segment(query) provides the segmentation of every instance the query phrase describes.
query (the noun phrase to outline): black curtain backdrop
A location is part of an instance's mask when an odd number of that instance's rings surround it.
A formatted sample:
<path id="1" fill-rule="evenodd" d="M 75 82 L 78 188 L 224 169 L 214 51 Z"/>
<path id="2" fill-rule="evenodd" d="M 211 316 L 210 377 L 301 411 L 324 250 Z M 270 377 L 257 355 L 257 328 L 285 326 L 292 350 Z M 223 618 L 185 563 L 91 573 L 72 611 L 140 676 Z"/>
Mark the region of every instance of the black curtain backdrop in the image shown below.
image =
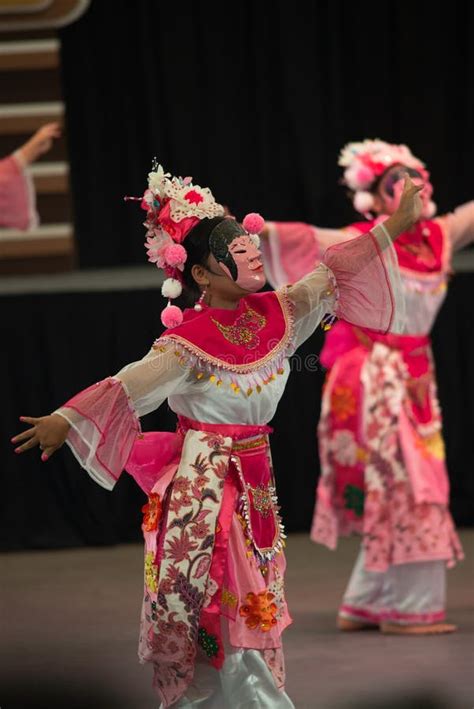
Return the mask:
<path id="1" fill-rule="evenodd" d="M 471 0 L 399 2 L 351 2 L 347 0 L 242 0 L 238 2 L 129 0 L 92 0 L 89 11 L 78 21 L 62 31 L 63 88 L 67 109 L 67 123 L 80 261 L 85 267 L 144 262 L 142 212 L 135 204 L 121 201 L 126 194 L 142 195 L 153 155 L 173 174 L 193 175 L 198 184 L 209 186 L 239 219 L 249 211 L 259 211 L 268 219 L 308 221 L 321 226 L 341 226 L 356 218 L 338 183 L 341 172 L 336 163 L 339 150 L 347 141 L 373 137 L 407 143 L 431 168 L 438 204 L 443 212 L 472 197 L 474 102 L 474 5 Z"/>
<path id="2" fill-rule="evenodd" d="M 239 217 L 254 210 L 271 219 L 302 220 L 324 226 L 341 226 L 356 218 L 339 185 L 338 151 L 347 141 L 373 137 L 407 143 L 430 167 L 441 212 L 472 198 L 474 62 L 474 5 L 468 0 L 450 2 L 352 2 L 341 0 L 309 2 L 253 1 L 164 3 L 158 0 L 93 2 L 82 19 L 62 31 L 62 67 L 80 265 L 90 267 L 145 263 L 143 214 L 136 204 L 123 202 L 124 194 L 141 195 L 154 155 L 174 174 L 191 174 Z M 101 293 L 0 296 L 0 313 L 4 335 L 0 358 L 4 379 L 0 437 L 1 475 L 0 544 L 2 549 L 39 548 L 112 543 L 139 539 L 141 493 L 125 474 L 111 495 L 92 482 L 66 449 L 42 465 L 37 454 L 13 456 L 8 438 L 20 429 L 19 414 L 47 414 L 77 391 L 143 355 L 160 331 L 161 298 L 158 289 Z M 457 523 L 466 526 L 474 522 L 474 372 L 474 316 L 472 306 L 474 274 L 457 275 L 433 333 L 452 487 L 452 507 Z M 289 531 L 309 528 L 318 471 L 315 428 L 318 419 L 323 371 L 293 373 L 274 422 L 273 452 L 284 520 Z M 166 406 L 144 419 L 144 429 L 174 429 L 174 417 Z M 321 330 L 303 347 L 303 355 L 321 350 Z"/>
<path id="3" fill-rule="evenodd" d="M 66 446 L 45 463 L 40 463 L 38 450 L 19 456 L 13 454 L 9 438 L 24 426 L 18 422 L 18 415 L 39 415 L 52 411 L 80 389 L 116 371 L 126 363 L 141 357 L 160 333 L 159 312 L 163 304 L 158 289 L 96 293 L 46 294 L 0 297 L 0 317 L 6 337 L 0 352 L 0 371 L 4 372 L 2 412 L 0 419 L 1 500 L 0 505 L 0 549 L 53 548 L 68 546 L 112 544 L 140 539 L 141 508 L 146 498 L 125 472 L 112 493 L 100 488 L 79 466 Z M 460 525 L 472 525 L 474 518 L 473 433 L 474 411 L 474 316 L 472 305 L 474 274 L 458 274 L 454 279 L 434 332 L 434 344 L 452 490 L 451 505 L 455 521 Z M 288 385 L 273 422 L 272 450 L 283 518 L 288 531 L 308 531 L 314 504 L 314 493 L 319 471 L 316 431 L 324 373 L 313 354 L 320 352 L 324 333 L 319 329 L 298 352 L 308 366 L 291 374 Z M 174 430 L 176 418 L 164 404 L 159 410 L 142 419 L 143 430 Z"/>

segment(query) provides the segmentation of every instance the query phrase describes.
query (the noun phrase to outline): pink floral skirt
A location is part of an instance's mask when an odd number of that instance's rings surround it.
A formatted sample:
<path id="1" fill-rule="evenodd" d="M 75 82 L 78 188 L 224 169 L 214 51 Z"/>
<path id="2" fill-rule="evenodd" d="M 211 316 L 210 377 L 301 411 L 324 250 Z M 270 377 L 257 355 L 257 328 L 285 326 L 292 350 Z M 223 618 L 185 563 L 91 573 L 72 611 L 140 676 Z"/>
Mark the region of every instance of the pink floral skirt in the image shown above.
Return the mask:
<path id="1" fill-rule="evenodd" d="M 381 335 L 340 321 L 329 334 L 321 358 L 324 364 L 331 367 L 325 383 L 318 434 L 321 471 L 311 535 L 313 540 L 335 549 L 338 536 L 356 532 L 362 534 L 366 570 L 384 571 L 391 565 L 420 561 L 445 560 L 449 564 L 462 557 L 462 551 L 448 507 L 449 491 L 439 408 L 429 337 Z"/>
<path id="2" fill-rule="evenodd" d="M 192 681 L 197 653 L 217 669 L 222 667 L 225 657 L 225 639 L 232 647 L 260 650 L 278 688 L 284 686 L 284 668 L 281 635 L 285 627 L 291 622 L 284 595 L 285 558 L 283 552 L 284 536 L 276 502 L 266 427 L 234 426 L 211 426 L 182 419 L 179 434 L 144 434 L 126 468 L 144 488 L 155 478 L 144 513 L 143 529 L 145 541 L 145 592 L 142 610 L 139 655 L 142 662 L 151 662 L 154 667 L 154 685 L 164 705 L 168 706 L 183 696 Z"/>

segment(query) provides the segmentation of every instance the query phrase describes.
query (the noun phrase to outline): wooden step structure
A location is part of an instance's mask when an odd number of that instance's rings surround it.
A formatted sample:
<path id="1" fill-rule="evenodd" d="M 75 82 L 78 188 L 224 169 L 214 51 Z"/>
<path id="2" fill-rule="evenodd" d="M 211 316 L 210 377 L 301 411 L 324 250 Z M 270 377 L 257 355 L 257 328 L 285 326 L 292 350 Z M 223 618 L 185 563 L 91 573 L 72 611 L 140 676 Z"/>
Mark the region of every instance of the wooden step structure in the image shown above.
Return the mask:
<path id="1" fill-rule="evenodd" d="M 57 35 L 57 29 L 77 19 L 88 8 L 89 0 L 3 0 L 0 4 L 0 157 L 7 156 L 21 145 L 40 127 L 46 123 L 57 120 L 63 126 L 64 116 L 60 77 L 60 42 Z M 76 264 L 67 142 L 64 135 L 54 143 L 52 149 L 28 168 L 35 187 L 40 226 L 27 232 L 11 229 L 0 229 L 0 275 L 58 272 L 71 270 Z"/>

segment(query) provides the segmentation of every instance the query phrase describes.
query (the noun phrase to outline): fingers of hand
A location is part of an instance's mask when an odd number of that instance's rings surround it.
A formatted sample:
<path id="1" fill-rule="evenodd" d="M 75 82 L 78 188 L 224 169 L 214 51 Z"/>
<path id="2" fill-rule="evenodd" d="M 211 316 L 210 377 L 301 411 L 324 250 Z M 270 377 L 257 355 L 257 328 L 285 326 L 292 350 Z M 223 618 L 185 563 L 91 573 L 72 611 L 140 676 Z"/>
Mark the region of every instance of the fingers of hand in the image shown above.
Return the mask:
<path id="1" fill-rule="evenodd" d="M 420 184 L 415 184 L 408 173 L 405 173 L 404 192 L 410 195 L 410 196 L 415 194 L 423 190 L 425 186 L 424 183 Z"/>
<path id="2" fill-rule="evenodd" d="M 36 435 L 36 428 L 34 427 L 28 429 L 17 435 L 11 439 L 11 442 L 15 444 L 29 439 Z"/>
<path id="3" fill-rule="evenodd" d="M 49 124 L 43 127 L 41 136 L 44 138 L 60 137 L 61 131 L 59 124 L 53 123 L 54 124 Z"/>
<path id="4" fill-rule="evenodd" d="M 38 423 L 40 419 L 36 417 L 21 416 L 20 419 L 20 421 L 34 425 Z"/>
<path id="5" fill-rule="evenodd" d="M 48 446 L 44 448 L 41 456 L 41 460 L 44 462 L 48 460 L 58 449 L 58 446 Z"/>
<path id="6" fill-rule="evenodd" d="M 32 448 L 33 448 L 39 444 L 39 441 L 36 435 L 32 437 L 28 440 L 28 441 L 15 449 L 15 453 L 22 453 Z"/>

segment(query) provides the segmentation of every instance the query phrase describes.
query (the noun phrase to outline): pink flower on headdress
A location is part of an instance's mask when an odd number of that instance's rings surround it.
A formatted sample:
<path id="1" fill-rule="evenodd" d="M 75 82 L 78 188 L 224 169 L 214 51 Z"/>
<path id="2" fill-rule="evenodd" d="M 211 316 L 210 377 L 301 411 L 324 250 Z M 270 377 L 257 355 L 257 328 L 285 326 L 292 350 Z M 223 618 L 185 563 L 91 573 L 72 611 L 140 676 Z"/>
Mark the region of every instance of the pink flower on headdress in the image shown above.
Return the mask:
<path id="1" fill-rule="evenodd" d="M 148 261 L 156 264 L 157 268 L 164 268 L 165 263 L 164 258 L 164 251 L 166 247 L 155 238 L 157 237 L 152 237 L 148 236 L 145 245 L 147 251 Z"/>

